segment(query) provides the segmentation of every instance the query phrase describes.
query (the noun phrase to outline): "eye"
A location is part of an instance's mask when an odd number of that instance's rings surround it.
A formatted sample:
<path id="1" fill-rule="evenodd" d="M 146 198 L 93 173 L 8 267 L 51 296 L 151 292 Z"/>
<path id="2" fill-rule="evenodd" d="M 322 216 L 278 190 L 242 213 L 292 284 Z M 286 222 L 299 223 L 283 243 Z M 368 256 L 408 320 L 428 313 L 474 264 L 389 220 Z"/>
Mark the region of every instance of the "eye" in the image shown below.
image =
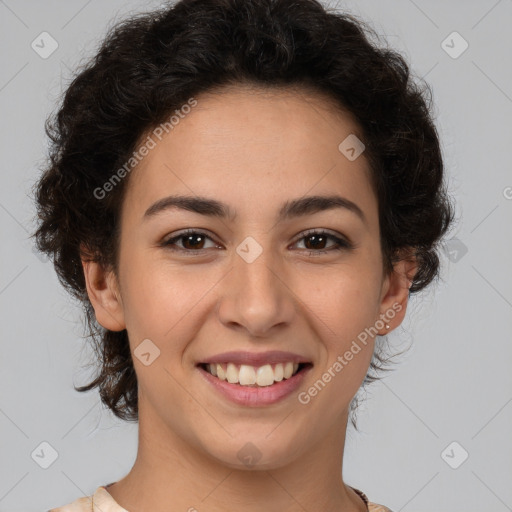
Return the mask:
<path id="1" fill-rule="evenodd" d="M 305 248 L 311 256 L 314 256 L 327 253 L 333 251 L 346 249 L 347 250 L 353 248 L 352 244 L 345 239 L 336 236 L 326 231 L 318 230 L 309 230 L 295 243 L 305 241 L 304 244 L 310 246 Z M 326 249 L 325 245 L 329 239 L 335 243 Z M 310 250 L 311 248 L 315 250 Z"/>
<path id="2" fill-rule="evenodd" d="M 324 230 L 313 229 L 309 230 L 298 239 L 294 245 L 304 241 L 305 249 L 310 256 L 317 256 L 321 254 L 325 254 L 331 251 L 342 250 L 349 250 L 353 248 L 353 244 L 347 240 L 334 235 Z M 207 240 L 213 242 L 212 238 L 204 232 L 192 229 L 188 229 L 173 237 L 162 242 L 161 246 L 165 247 L 170 250 L 183 253 L 191 256 L 203 253 L 207 248 L 205 244 Z M 326 248 L 325 245 L 330 240 L 334 242 L 330 247 Z M 213 247 L 219 247 L 215 242 Z"/>
<path id="3" fill-rule="evenodd" d="M 181 233 L 176 236 L 166 240 L 161 245 L 174 251 L 178 251 L 184 253 L 200 253 L 205 250 L 204 246 L 205 240 L 212 240 L 206 233 L 196 230 L 190 229 Z M 182 247 L 172 247 L 177 245 L 176 241 L 183 243 Z"/>

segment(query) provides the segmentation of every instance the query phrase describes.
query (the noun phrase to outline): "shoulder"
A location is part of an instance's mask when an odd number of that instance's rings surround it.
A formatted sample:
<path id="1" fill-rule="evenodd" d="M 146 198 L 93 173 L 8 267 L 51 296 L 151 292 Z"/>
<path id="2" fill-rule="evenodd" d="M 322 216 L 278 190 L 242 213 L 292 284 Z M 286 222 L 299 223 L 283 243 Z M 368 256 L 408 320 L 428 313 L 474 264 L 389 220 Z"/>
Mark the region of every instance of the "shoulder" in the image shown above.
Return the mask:
<path id="1" fill-rule="evenodd" d="M 348 487 L 350 487 L 359 495 L 366 505 L 368 510 L 368 512 L 393 512 L 392 510 L 387 507 L 376 503 L 370 502 L 368 498 L 365 493 L 361 491 L 361 490 L 351 486 Z"/>
<path id="2" fill-rule="evenodd" d="M 48 510 L 47 512 L 91 512 L 92 508 L 92 497 L 82 497 L 66 505 Z"/>
<path id="3" fill-rule="evenodd" d="M 367 503 L 368 507 L 368 511 L 371 512 L 393 512 L 388 507 L 374 503 L 370 502 Z"/>
<path id="4" fill-rule="evenodd" d="M 106 486 L 99 486 L 92 496 L 85 496 L 77 499 L 69 504 L 46 511 L 49 512 L 128 512 L 118 504 L 106 489 L 110 484 Z"/>

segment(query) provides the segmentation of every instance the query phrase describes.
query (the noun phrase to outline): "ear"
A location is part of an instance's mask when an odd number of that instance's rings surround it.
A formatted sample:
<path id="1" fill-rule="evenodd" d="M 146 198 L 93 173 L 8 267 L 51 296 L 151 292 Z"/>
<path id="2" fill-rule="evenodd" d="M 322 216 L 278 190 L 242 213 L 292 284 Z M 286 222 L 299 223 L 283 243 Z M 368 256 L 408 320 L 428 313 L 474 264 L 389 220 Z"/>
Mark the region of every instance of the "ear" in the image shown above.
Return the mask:
<path id="1" fill-rule="evenodd" d="M 81 259 L 89 299 L 94 309 L 97 322 L 106 329 L 113 331 L 123 331 L 126 327 L 122 301 L 116 276 L 112 270 L 105 270 L 103 266 L 90 258 L 90 254 L 81 246 L 82 254 L 89 256 Z"/>
<path id="2" fill-rule="evenodd" d="M 380 314 L 379 318 L 384 322 L 384 327 L 378 331 L 380 336 L 387 334 L 400 325 L 405 316 L 409 294 L 409 290 L 418 268 L 417 260 L 414 256 L 414 252 L 412 248 L 408 248 L 401 251 L 402 258 L 395 263 L 393 269 L 390 274 L 386 275 L 383 281 L 381 292 L 380 309 Z M 389 324 L 389 328 L 385 327 Z"/>

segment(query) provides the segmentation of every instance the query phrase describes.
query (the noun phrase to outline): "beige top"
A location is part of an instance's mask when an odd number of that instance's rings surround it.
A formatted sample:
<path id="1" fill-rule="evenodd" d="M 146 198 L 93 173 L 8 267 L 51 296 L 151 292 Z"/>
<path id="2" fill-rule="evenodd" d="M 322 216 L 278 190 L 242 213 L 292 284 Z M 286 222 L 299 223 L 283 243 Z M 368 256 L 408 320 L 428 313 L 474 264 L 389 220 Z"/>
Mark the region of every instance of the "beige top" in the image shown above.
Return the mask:
<path id="1" fill-rule="evenodd" d="M 78 499 L 67 505 L 49 510 L 48 512 L 129 512 L 119 505 L 110 494 L 107 489 L 112 483 L 105 486 L 99 486 L 92 496 L 84 497 Z M 384 506 L 370 502 L 363 492 L 352 487 L 353 490 L 360 496 L 367 506 L 369 512 L 392 512 L 390 509 Z"/>

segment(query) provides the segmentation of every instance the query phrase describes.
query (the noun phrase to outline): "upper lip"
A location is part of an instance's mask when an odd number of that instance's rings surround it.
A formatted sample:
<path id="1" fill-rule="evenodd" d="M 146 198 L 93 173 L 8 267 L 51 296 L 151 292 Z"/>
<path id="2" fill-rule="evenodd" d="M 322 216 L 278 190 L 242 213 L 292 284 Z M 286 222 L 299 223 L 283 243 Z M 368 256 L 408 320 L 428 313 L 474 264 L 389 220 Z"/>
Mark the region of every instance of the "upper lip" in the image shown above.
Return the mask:
<path id="1" fill-rule="evenodd" d="M 297 363 L 310 363 L 310 361 L 305 357 L 295 353 L 283 351 L 270 351 L 257 353 L 245 351 L 229 351 L 209 357 L 198 364 L 221 364 L 226 363 L 241 364 L 258 367 L 268 364 L 273 364 L 290 362 Z"/>

